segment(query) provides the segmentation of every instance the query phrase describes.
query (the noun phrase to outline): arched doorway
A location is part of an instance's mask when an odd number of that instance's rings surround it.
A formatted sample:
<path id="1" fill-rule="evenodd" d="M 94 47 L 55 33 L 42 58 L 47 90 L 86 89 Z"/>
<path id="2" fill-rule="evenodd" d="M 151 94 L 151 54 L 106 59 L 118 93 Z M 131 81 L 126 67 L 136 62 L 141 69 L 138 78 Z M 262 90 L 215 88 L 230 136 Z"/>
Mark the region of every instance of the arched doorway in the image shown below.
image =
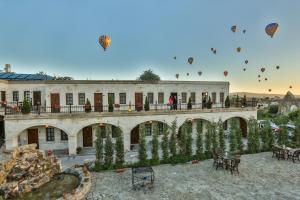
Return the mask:
<path id="1" fill-rule="evenodd" d="M 225 131 L 230 131 L 230 124 L 232 120 L 237 120 L 237 122 L 239 126 L 240 130 L 241 129 L 243 137 L 246 138 L 247 138 L 247 122 L 244 118 L 238 117 L 234 117 L 229 119 L 228 119 L 223 122 L 223 127 Z"/>

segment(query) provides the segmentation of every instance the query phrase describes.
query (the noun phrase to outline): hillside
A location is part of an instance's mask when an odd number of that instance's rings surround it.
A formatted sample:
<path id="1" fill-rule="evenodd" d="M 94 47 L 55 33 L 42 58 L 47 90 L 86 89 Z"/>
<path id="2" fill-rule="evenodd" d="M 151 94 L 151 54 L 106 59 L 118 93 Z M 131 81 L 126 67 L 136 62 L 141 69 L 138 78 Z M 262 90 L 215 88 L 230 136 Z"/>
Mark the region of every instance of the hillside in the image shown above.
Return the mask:
<path id="1" fill-rule="evenodd" d="M 249 98 L 253 97 L 258 98 L 265 98 L 267 97 L 272 98 L 277 97 L 282 98 L 286 95 L 284 94 L 274 94 L 262 93 L 258 93 L 242 92 L 234 92 L 229 94 L 231 95 L 229 96 L 234 96 L 238 94 L 239 96 L 243 96 L 245 95 Z M 300 98 L 300 95 L 293 95 L 297 98 Z"/>

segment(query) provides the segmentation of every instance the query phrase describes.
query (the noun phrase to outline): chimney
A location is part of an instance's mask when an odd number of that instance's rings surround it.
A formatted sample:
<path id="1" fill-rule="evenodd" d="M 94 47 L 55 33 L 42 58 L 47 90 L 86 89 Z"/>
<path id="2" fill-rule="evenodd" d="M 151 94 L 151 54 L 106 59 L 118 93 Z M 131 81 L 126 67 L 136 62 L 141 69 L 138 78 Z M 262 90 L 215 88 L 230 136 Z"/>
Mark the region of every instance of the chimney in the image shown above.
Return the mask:
<path id="1" fill-rule="evenodd" d="M 9 64 L 5 64 L 4 71 L 4 72 L 9 73 L 11 73 L 11 65 Z"/>

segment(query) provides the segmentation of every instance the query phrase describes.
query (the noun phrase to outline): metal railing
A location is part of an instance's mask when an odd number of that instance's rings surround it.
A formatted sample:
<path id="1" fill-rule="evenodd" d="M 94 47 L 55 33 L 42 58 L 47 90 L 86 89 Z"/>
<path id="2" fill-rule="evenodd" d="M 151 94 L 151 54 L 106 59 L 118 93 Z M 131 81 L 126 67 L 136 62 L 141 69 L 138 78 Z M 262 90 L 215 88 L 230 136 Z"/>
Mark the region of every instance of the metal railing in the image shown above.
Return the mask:
<path id="1" fill-rule="evenodd" d="M 46 113 L 53 114 L 66 113 L 64 114 L 87 113 L 103 113 L 114 112 L 118 113 L 123 112 L 134 112 L 145 111 L 144 105 L 116 104 L 112 106 L 114 108 L 109 108 L 109 105 L 100 105 L 92 106 L 80 105 L 56 106 L 50 107 L 52 106 L 31 106 L 30 111 L 26 113 L 22 112 L 22 104 L 15 105 L 17 104 L 10 105 L 12 104 L 5 104 L 4 111 L 5 115 L 14 115 L 33 114 L 38 115 Z M 207 104 L 197 103 L 193 103 L 190 108 L 187 103 L 182 103 L 170 105 L 168 104 L 161 104 L 155 103 L 157 104 L 149 104 L 149 111 L 161 111 L 184 110 L 189 110 L 210 109 L 225 108 L 225 103 L 213 103 L 209 109 Z M 256 101 L 247 101 L 243 107 L 241 103 L 231 104 L 230 108 L 256 107 L 257 103 Z"/>

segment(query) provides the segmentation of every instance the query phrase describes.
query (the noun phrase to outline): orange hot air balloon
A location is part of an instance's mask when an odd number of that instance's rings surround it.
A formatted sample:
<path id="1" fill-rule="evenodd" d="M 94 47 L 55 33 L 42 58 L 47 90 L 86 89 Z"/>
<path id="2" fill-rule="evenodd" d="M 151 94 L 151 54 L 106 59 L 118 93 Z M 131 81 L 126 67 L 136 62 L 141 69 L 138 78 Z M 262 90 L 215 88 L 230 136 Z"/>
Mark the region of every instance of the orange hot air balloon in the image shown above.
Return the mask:
<path id="1" fill-rule="evenodd" d="M 238 53 L 241 51 L 241 47 L 237 47 L 236 50 Z"/>
<path id="2" fill-rule="evenodd" d="M 277 23 L 272 23 L 268 24 L 265 28 L 265 31 L 267 35 L 268 35 L 272 38 L 276 32 L 279 26 Z"/>
<path id="3" fill-rule="evenodd" d="M 228 71 L 225 70 L 223 73 L 226 78 L 228 74 Z"/>
<path id="4" fill-rule="evenodd" d="M 248 64 L 248 60 L 245 60 L 245 64 Z"/>
<path id="5" fill-rule="evenodd" d="M 264 72 L 265 70 L 265 68 L 261 68 L 261 72 Z"/>
<path id="6" fill-rule="evenodd" d="M 191 64 L 193 63 L 194 59 L 193 57 L 189 57 L 188 59 L 188 63 Z"/>
<path id="7" fill-rule="evenodd" d="M 110 45 L 111 41 L 110 37 L 106 35 L 103 35 L 99 37 L 99 43 L 103 48 L 105 52 L 106 50 Z"/>
<path id="8" fill-rule="evenodd" d="M 234 25 L 231 27 L 231 30 L 234 34 L 236 31 L 237 27 L 238 26 Z"/>
<path id="9" fill-rule="evenodd" d="M 177 80 L 179 78 L 179 74 L 177 74 L 175 76 Z"/>

